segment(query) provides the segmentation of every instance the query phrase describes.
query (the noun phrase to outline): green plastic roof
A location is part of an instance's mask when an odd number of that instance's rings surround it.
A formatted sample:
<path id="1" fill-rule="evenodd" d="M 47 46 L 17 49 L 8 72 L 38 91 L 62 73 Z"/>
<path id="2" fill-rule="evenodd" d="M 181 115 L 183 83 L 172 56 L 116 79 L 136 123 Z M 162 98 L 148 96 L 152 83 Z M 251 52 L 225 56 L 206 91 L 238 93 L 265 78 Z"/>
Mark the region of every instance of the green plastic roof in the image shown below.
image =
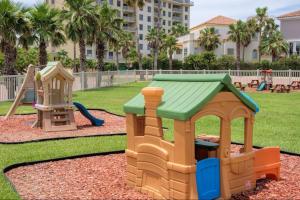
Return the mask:
<path id="1" fill-rule="evenodd" d="M 160 87 L 164 89 L 164 93 L 162 102 L 157 109 L 157 115 L 161 117 L 173 119 L 184 120 L 184 121 L 190 118 L 198 112 L 204 106 L 217 94 L 221 91 L 230 91 L 235 95 L 248 107 L 255 112 L 256 110 L 256 105 L 242 94 L 232 85 L 230 76 L 226 74 L 215 74 L 211 75 L 156 75 L 148 87 Z M 140 93 L 124 105 L 124 113 L 132 113 L 140 115 L 144 115 L 144 96 Z"/>
<path id="2" fill-rule="evenodd" d="M 43 75 L 50 71 L 53 67 L 57 65 L 58 62 L 48 62 L 46 67 L 39 71 L 40 74 Z"/>

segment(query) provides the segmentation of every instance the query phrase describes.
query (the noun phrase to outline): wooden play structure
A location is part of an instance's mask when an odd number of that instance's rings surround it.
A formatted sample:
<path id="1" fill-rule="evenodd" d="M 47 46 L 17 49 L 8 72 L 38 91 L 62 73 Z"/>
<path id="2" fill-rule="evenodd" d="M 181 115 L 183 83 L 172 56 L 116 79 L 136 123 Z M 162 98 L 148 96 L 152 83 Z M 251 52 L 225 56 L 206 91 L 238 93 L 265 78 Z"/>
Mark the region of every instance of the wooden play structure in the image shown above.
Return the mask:
<path id="1" fill-rule="evenodd" d="M 24 80 L 12 105 L 7 113 L 5 117 L 5 119 L 7 119 L 13 115 L 16 111 L 18 107 L 19 106 L 23 104 L 30 104 L 34 103 L 35 97 L 35 87 L 34 78 L 36 69 L 35 66 L 31 65 L 28 66 L 26 74 Z"/>
<path id="2" fill-rule="evenodd" d="M 38 117 L 35 126 L 43 128 L 44 131 L 60 131 L 73 130 L 77 129 L 75 122 L 74 115 L 72 97 L 72 88 L 74 79 L 73 75 L 69 72 L 62 66 L 60 62 L 49 62 L 45 68 L 40 71 L 36 73 L 35 78 L 36 89 L 37 95 L 37 101 L 35 107 L 38 112 Z"/>
<path id="3" fill-rule="evenodd" d="M 156 75 L 149 87 L 144 88 L 141 93 L 124 105 L 124 110 L 126 114 L 127 136 L 127 147 L 126 151 L 127 163 L 127 184 L 156 199 L 216 199 L 220 197 L 228 200 L 232 194 L 255 188 L 256 179 L 263 176 L 279 178 L 280 162 L 279 155 L 279 148 L 265 148 L 257 151 L 252 149 L 253 129 L 255 114 L 259 109 L 251 98 L 237 90 L 231 82 L 231 78 L 227 75 Z M 212 142 L 195 138 L 195 122 L 201 118 L 210 115 L 217 116 L 220 121 L 220 136 Z M 244 147 L 238 152 L 231 152 L 231 121 L 237 118 L 244 118 Z M 174 141 L 170 142 L 164 139 L 162 123 L 162 118 L 174 119 Z"/>

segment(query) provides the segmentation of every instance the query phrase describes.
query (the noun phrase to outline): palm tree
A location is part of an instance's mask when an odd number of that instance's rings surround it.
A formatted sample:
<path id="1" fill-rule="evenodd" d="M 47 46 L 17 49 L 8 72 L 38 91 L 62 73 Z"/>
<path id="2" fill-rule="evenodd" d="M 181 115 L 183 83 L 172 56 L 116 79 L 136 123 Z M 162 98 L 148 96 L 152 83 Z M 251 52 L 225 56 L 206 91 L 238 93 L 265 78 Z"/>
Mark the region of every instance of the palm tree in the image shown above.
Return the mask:
<path id="1" fill-rule="evenodd" d="M 276 61 L 279 56 L 283 53 L 287 54 L 289 47 L 288 43 L 284 40 L 282 35 L 280 31 L 277 30 L 267 37 L 263 37 L 262 40 L 261 50 L 263 54 L 272 55 L 272 61 Z"/>
<path id="2" fill-rule="evenodd" d="M 137 9 L 141 9 L 143 8 L 145 4 L 145 0 L 125 0 L 123 1 L 129 5 L 129 6 L 133 7 L 134 11 L 134 15 L 136 18 L 137 19 L 138 16 Z M 139 70 L 142 70 L 142 56 L 140 51 L 139 38 L 138 25 L 137 21 L 136 19 L 135 29 L 136 48 L 137 56 L 138 58 Z"/>
<path id="3" fill-rule="evenodd" d="M 17 54 L 17 46 L 21 45 L 27 49 L 30 42 L 28 38 L 31 38 L 31 25 L 28 16 L 27 10 L 22 8 L 21 4 L 16 4 L 10 0 L 1 0 L 0 3 L 0 46 L 2 51 L 4 55 L 4 66 L 2 70 L 2 74 L 11 75 L 16 74 L 15 65 Z"/>
<path id="4" fill-rule="evenodd" d="M 246 21 L 246 30 L 244 36 L 241 41 L 242 49 L 242 58 L 244 62 L 245 60 L 245 48 L 248 47 L 251 42 L 252 38 L 253 37 L 255 36 L 257 28 L 256 22 L 254 18 L 252 18 Z"/>
<path id="5" fill-rule="evenodd" d="M 151 28 L 153 29 L 150 29 L 146 37 L 146 39 L 148 42 L 148 46 L 152 49 L 154 61 L 153 68 L 155 70 L 157 70 L 158 51 L 162 46 L 163 44 L 163 39 L 165 36 L 164 32 L 155 28 Z"/>
<path id="6" fill-rule="evenodd" d="M 75 43 L 79 42 L 80 58 L 80 70 L 85 72 L 86 56 L 86 42 L 88 35 L 92 32 L 92 28 L 96 25 L 96 21 L 94 13 L 95 7 L 94 0 L 65 0 L 65 7 L 63 11 L 63 17 L 66 21 L 65 29 L 67 37 Z"/>
<path id="7" fill-rule="evenodd" d="M 165 37 L 164 36 L 163 44 L 163 48 L 167 51 L 169 62 L 169 70 L 172 70 L 173 60 L 173 53 L 178 49 L 177 44 L 177 40 L 176 38 L 185 34 L 188 33 L 188 29 L 184 26 L 180 24 L 178 24 L 174 26 L 173 25 L 171 33 Z"/>
<path id="8" fill-rule="evenodd" d="M 94 42 L 96 44 L 97 64 L 97 68 L 100 72 L 104 70 L 104 66 L 105 48 L 108 41 L 108 44 L 116 43 L 118 38 L 117 38 L 121 31 L 122 19 L 118 17 L 118 10 L 111 8 L 107 2 L 105 2 L 100 6 L 102 7 L 98 6 L 95 9 L 95 15 L 97 19 L 97 22 L 93 28 L 93 33 L 91 34 L 90 43 Z"/>
<path id="9" fill-rule="evenodd" d="M 257 31 L 259 36 L 258 41 L 259 39 L 259 44 L 258 53 L 259 63 L 261 60 L 261 49 L 260 51 L 261 44 L 261 40 L 263 36 L 263 32 L 269 18 L 267 14 L 267 7 L 262 7 L 264 8 L 257 8 L 256 10 L 256 14 L 255 18 L 257 25 Z"/>
<path id="10" fill-rule="evenodd" d="M 47 65 L 47 44 L 50 43 L 55 47 L 65 43 L 65 37 L 63 31 L 63 27 L 62 23 L 60 19 L 60 12 L 58 9 L 50 8 L 47 4 L 43 3 L 44 4 L 39 4 L 30 10 L 32 26 L 33 26 L 33 34 L 36 42 L 39 47 L 39 64 L 43 66 Z"/>
<path id="11" fill-rule="evenodd" d="M 217 34 L 215 29 L 214 27 L 210 27 L 200 31 L 199 44 L 204 47 L 204 49 L 208 51 L 212 51 L 216 49 L 220 44 L 219 34 Z"/>
<path id="12" fill-rule="evenodd" d="M 130 53 L 132 50 L 134 46 L 133 37 L 134 36 L 130 33 L 127 32 L 122 35 L 122 39 L 120 41 L 120 45 L 122 56 L 125 59 L 126 63 L 128 69 L 129 67 L 129 61 Z"/>
<path id="13" fill-rule="evenodd" d="M 166 49 L 168 53 L 169 63 L 169 70 L 172 70 L 173 60 L 173 53 L 178 49 L 177 44 L 177 40 L 175 36 L 171 35 L 167 35 L 164 40 L 164 48 Z"/>
<path id="14" fill-rule="evenodd" d="M 236 64 L 237 66 L 237 70 L 240 70 L 240 57 L 241 45 L 243 40 L 246 36 L 247 31 L 246 27 L 246 23 L 240 20 L 239 20 L 234 24 L 229 25 L 229 30 L 228 34 L 229 34 L 228 40 L 230 40 L 236 43 L 236 56 L 237 60 Z"/>

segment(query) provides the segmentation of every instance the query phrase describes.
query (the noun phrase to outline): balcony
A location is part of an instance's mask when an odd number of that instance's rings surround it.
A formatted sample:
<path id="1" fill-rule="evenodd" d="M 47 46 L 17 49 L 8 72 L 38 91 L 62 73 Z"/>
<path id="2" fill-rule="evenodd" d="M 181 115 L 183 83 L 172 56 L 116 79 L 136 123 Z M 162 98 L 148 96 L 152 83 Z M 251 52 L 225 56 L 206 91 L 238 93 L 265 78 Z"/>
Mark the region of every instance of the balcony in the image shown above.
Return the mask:
<path id="1" fill-rule="evenodd" d="M 173 12 L 178 13 L 182 13 L 183 11 L 183 9 L 175 8 L 173 8 Z"/>
<path id="2" fill-rule="evenodd" d="M 130 13 L 134 12 L 134 8 L 132 7 L 127 6 L 123 6 L 123 12 L 130 12 Z"/>
<path id="3" fill-rule="evenodd" d="M 182 22 L 183 20 L 183 18 L 182 17 L 174 16 L 173 15 L 173 19 L 172 17 L 173 21 Z"/>
<path id="4" fill-rule="evenodd" d="M 129 16 L 123 16 L 123 19 L 127 22 L 135 22 L 135 20 L 136 22 L 135 17 Z"/>
<path id="5" fill-rule="evenodd" d="M 194 4 L 194 2 L 190 0 L 174 0 L 175 3 L 183 4 L 187 4 L 191 6 L 195 5 Z"/>
<path id="6" fill-rule="evenodd" d="M 123 29 L 126 31 L 135 33 L 135 28 L 133 27 L 127 26 L 123 26 Z"/>

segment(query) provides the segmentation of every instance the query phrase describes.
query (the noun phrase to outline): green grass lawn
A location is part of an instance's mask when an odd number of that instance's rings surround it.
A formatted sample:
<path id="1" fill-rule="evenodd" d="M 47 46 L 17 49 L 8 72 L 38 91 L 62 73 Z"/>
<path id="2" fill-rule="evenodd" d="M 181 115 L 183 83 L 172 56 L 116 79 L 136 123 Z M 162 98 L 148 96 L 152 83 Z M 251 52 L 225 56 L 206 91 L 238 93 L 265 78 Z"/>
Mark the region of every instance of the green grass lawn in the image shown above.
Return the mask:
<path id="1" fill-rule="evenodd" d="M 292 152 L 300 153 L 300 106 L 298 105 L 300 101 L 300 93 L 282 94 L 263 94 L 255 93 L 251 95 L 257 102 L 260 106 L 261 111 L 257 114 L 254 132 L 254 144 L 260 146 L 267 146 L 278 145 L 284 150 Z M 4 168 L 13 164 L 58 158 L 117 150 L 121 150 L 125 148 L 125 136 L 113 136 L 111 137 L 98 137 L 82 138 L 52 141 L 14 145 L 0 145 L 0 169 L 3 170 Z M 118 114 L 124 114 L 122 110 L 122 105 L 141 90 L 148 83 L 135 83 L 121 86 L 74 93 L 74 100 L 79 102 L 90 108 L 102 108 Z M 206 117 L 197 122 L 197 128 L 196 133 L 218 134 L 219 128 L 219 123 L 217 119 L 213 117 Z M 0 198 L 9 199 L 14 199 L 19 197 L 12 189 L 11 185 L 6 180 L 2 172 L 0 175 Z M 232 129 L 233 140 L 239 142 L 243 142 L 243 132 L 242 121 L 239 119 L 233 122 Z M 173 125 L 171 120 L 164 120 L 163 123 L 168 129 L 165 134 L 166 139 L 172 140 L 172 135 Z M 5 114 L 9 108 L 11 102 L 0 103 L 0 114 Z M 30 107 L 21 107 L 17 113 L 26 113 L 35 111 Z"/>

